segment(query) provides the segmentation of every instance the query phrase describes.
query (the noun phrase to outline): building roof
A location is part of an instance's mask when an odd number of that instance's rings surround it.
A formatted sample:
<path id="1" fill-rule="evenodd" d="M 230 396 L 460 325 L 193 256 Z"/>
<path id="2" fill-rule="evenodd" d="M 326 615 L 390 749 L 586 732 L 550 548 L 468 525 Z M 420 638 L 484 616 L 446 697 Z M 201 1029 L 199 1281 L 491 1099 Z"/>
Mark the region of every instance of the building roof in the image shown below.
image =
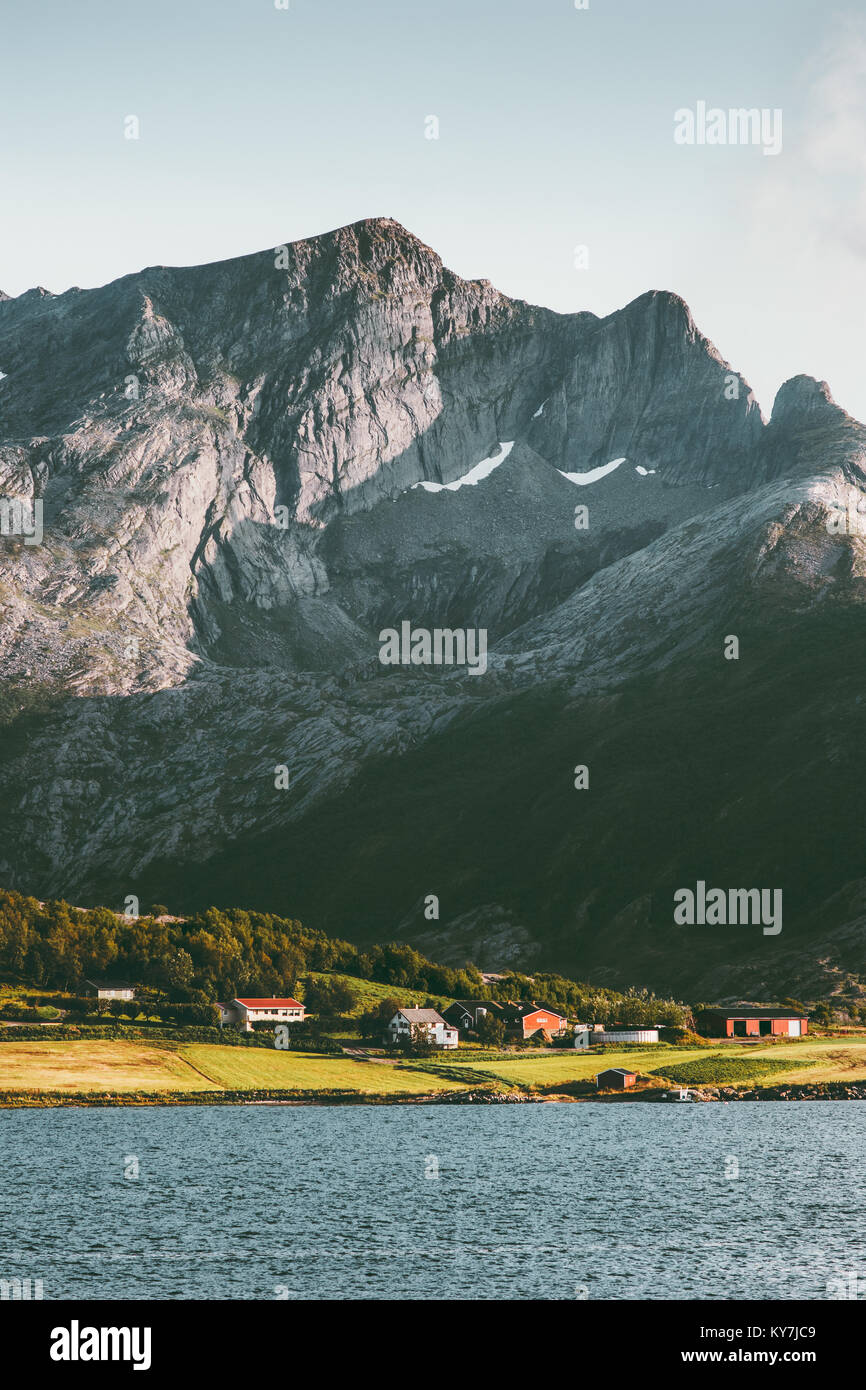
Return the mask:
<path id="1" fill-rule="evenodd" d="M 652 1031 L 658 1031 L 660 1025 L 656 1024 L 634 1024 L 628 1025 L 612 1024 L 610 1025 L 604 1025 L 600 1031 L 611 1033 L 634 1033 Z"/>
<path id="2" fill-rule="evenodd" d="M 809 1017 L 806 1012 L 792 1009 L 774 1008 L 768 1008 L 764 1009 L 752 1007 L 724 1007 L 720 1006 L 708 1008 L 700 1012 L 736 1019 L 796 1019 Z"/>
<path id="3" fill-rule="evenodd" d="M 636 1072 L 629 1069 L 618 1067 L 604 1069 L 604 1070 L 598 1073 L 599 1076 L 613 1074 L 617 1074 L 625 1076 L 632 1075 L 637 1076 Z"/>
<path id="4" fill-rule="evenodd" d="M 88 984 L 98 989 L 108 989 L 112 990 L 125 989 L 133 989 L 134 985 L 131 982 L 123 980 L 105 980 L 89 978 L 85 978 L 84 983 Z"/>
<path id="5" fill-rule="evenodd" d="M 411 1023 L 445 1024 L 445 1021 L 437 1011 L 433 1009 L 415 1008 L 402 1008 L 397 1011 Z"/>
<path id="6" fill-rule="evenodd" d="M 479 999 L 456 999 L 442 1013 L 446 1014 L 456 1006 L 468 1012 L 474 1012 L 482 1008 L 493 1013 L 502 1013 L 502 1006 L 498 1001 Z"/>
<path id="7" fill-rule="evenodd" d="M 442 1016 L 445 1021 L 448 1021 L 450 1016 L 457 1015 L 462 1019 L 467 1017 L 475 1022 L 475 1011 L 471 1005 L 465 1004 L 458 1001 L 453 1001 L 448 1007 L 443 1009 Z"/>
<path id="8" fill-rule="evenodd" d="M 568 1016 L 558 1008 L 535 1002 L 513 1003 L 509 1001 L 503 1010 L 512 1017 L 524 1018 L 539 1012 L 545 1012 L 564 1019 Z"/>
<path id="9" fill-rule="evenodd" d="M 243 998 L 237 997 L 231 1002 L 240 1004 L 249 1009 L 258 1010 L 265 1010 L 277 1008 L 302 1008 L 303 1006 L 298 1000 L 291 998 Z"/>
<path id="10" fill-rule="evenodd" d="M 499 1001 L 487 999 L 457 999 L 452 1002 L 468 1007 L 475 1008 L 483 1007 L 488 1009 L 497 1010 L 501 1008 Z"/>

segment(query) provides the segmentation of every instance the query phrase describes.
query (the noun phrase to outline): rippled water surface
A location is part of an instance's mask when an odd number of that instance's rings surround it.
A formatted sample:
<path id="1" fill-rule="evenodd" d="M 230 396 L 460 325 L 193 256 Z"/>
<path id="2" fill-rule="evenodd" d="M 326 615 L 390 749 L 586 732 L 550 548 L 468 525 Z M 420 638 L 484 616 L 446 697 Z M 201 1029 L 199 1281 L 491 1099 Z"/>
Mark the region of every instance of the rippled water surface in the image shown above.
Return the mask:
<path id="1" fill-rule="evenodd" d="M 0 1278 L 42 1278 L 45 1298 L 560 1298 L 636 1299 L 825 1298 L 853 1271 L 866 1279 L 862 1181 L 866 1128 L 866 1104 L 855 1102 L 657 1106 L 625 1104 L 478 1106 L 129 1108 L 0 1111 Z"/>

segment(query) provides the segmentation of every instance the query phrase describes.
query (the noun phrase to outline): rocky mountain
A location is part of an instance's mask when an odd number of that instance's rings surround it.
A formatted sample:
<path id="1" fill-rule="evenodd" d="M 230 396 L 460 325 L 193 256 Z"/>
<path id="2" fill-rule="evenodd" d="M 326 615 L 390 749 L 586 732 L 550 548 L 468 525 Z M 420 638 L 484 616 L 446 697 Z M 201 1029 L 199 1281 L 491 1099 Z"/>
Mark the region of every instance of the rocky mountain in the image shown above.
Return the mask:
<path id="1" fill-rule="evenodd" d="M 563 315 L 504 297 L 485 281 L 463 281 L 397 222 L 374 218 L 313 239 L 211 266 L 148 269 L 96 290 L 0 296 L 0 766 L 0 878 L 23 891 L 119 906 L 129 894 L 184 910 L 214 903 L 275 909 L 357 941 L 400 937 L 447 962 L 553 967 L 615 985 L 644 984 L 706 998 L 859 991 L 866 978 L 866 873 L 859 835 L 865 559 L 858 520 L 866 457 L 866 430 L 834 403 L 827 385 L 799 376 L 783 386 L 766 422 L 745 380 L 717 354 L 676 294 L 652 291 L 611 316 Z M 672 894 L 696 883 L 784 890 L 784 930 L 765 936 L 759 926 L 675 926 Z M 487 631 L 487 667 L 381 664 L 380 632 L 402 625 Z"/>

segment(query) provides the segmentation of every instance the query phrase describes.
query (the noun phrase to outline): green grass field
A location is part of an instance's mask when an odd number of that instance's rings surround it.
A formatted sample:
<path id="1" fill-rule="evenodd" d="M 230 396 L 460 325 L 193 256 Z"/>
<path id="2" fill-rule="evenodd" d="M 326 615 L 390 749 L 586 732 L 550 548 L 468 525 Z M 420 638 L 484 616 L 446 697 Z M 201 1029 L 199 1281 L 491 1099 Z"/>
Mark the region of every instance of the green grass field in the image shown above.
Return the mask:
<path id="1" fill-rule="evenodd" d="M 790 1070 L 778 1073 L 764 1084 L 783 1084 L 801 1079 L 810 1083 L 866 1081 L 866 1040 L 839 1037 L 807 1038 L 800 1043 L 790 1042 L 777 1044 L 770 1048 L 754 1048 L 755 1058 L 770 1057 L 774 1060 L 790 1062 Z M 799 1074 L 806 1059 L 813 1059 L 814 1065 L 809 1066 L 807 1073 Z"/>
<path id="2" fill-rule="evenodd" d="M 668 1064 L 652 1073 L 683 1085 L 720 1085 L 739 1086 L 778 1083 L 782 1075 L 791 1071 L 790 1060 L 764 1056 L 746 1057 L 717 1054 L 675 1064 Z M 811 1059 L 804 1056 L 799 1059 L 799 1071 L 810 1069 L 817 1064 Z"/>
<path id="3" fill-rule="evenodd" d="M 800 1081 L 809 1082 L 866 1081 L 866 1040 L 808 1039 L 768 1046 L 722 1046 L 712 1049 L 667 1048 L 627 1049 L 607 1049 L 602 1053 L 567 1051 L 500 1060 L 468 1060 L 476 1073 L 482 1073 L 507 1085 L 548 1087 L 591 1079 L 605 1068 L 626 1067 L 657 1080 L 682 1080 L 684 1084 L 760 1086 Z M 700 1075 L 691 1072 L 698 1067 Z"/>
<path id="4" fill-rule="evenodd" d="M 356 1017 L 375 1008 L 382 1000 L 397 997 L 407 1006 L 423 1006 L 428 999 L 435 1000 L 437 1009 L 446 1008 L 453 1002 L 450 998 L 425 991 L 418 991 L 361 979 L 356 977 L 335 973 L 309 972 L 299 978 L 303 981 L 308 979 L 329 981 L 334 980 L 341 981 L 350 987 L 358 997 L 356 1005 L 348 1012 L 347 1017 Z"/>
<path id="5" fill-rule="evenodd" d="M 32 1001 L 38 998 L 63 997 L 63 991 L 52 989 L 47 987 L 36 989 L 31 985 L 9 982 L 0 982 L 0 1005 L 10 1002 Z"/>
<path id="6" fill-rule="evenodd" d="M 232 1090 L 253 1089 L 351 1090 L 364 1094 L 414 1094 L 459 1088 L 465 1084 L 457 1073 L 453 1082 L 404 1066 L 396 1067 L 388 1062 L 366 1061 L 344 1056 L 318 1056 L 311 1054 L 190 1043 L 180 1049 L 180 1057 L 219 1086 Z"/>
<path id="7" fill-rule="evenodd" d="M 219 1089 L 216 1085 L 200 1076 L 174 1051 L 132 1042 L 88 1041 L 1 1043 L 0 1048 L 0 1090 L 9 1091 L 29 1090 L 70 1092 L 189 1091 Z"/>
<path id="8" fill-rule="evenodd" d="M 590 1081 L 602 1068 L 628 1066 L 658 1086 L 673 1080 L 688 1084 L 758 1086 L 805 1082 L 811 1083 L 866 1081 L 866 1040 L 811 1039 L 777 1045 L 704 1049 L 651 1048 L 641 1057 L 637 1049 L 612 1049 L 601 1054 L 567 1051 L 485 1059 L 469 1052 L 395 1064 L 340 1055 L 325 1055 L 213 1044 L 94 1039 L 70 1041 L 45 1040 L 16 1042 L 12 1030 L 5 1030 L 0 1045 L 0 1092 L 58 1092 L 66 1094 L 192 1092 L 275 1090 L 319 1092 L 346 1091 L 360 1095 L 413 1096 L 486 1084 L 552 1090 L 580 1081 Z"/>
<path id="9" fill-rule="evenodd" d="M 249 1090 L 342 1090 L 363 1094 L 412 1095 L 459 1089 L 472 1083 L 456 1075 L 453 1082 L 411 1068 L 341 1056 L 322 1056 L 265 1049 L 201 1044 L 157 1046 L 128 1041 L 3 1042 L 0 1046 L 0 1091 L 45 1091 L 70 1093 Z"/>
<path id="10" fill-rule="evenodd" d="M 634 1049 L 626 1051 L 612 1049 L 603 1053 L 589 1053 L 573 1050 L 532 1055 L 496 1061 L 473 1060 L 473 1070 L 509 1085 L 549 1087 L 570 1082 L 592 1080 L 599 1071 L 612 1067 L 628 1067 L 646 1075 L 651 1066 L 658 1067 L 664 1064 L 668 1056 L 681 1062 L 687 1058 L 704 1056 L 703 1052 L 653 1048 L 642 1059 Z"/>

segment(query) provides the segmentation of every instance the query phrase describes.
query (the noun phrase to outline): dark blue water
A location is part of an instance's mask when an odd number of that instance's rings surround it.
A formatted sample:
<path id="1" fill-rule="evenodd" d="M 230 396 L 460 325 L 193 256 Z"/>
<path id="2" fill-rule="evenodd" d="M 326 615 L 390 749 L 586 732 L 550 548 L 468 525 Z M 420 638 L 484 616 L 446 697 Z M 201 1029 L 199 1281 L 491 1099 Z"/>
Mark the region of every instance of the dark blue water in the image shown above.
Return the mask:
<path id="1" fill-rule="evenodd" d="M 866 1234 L 861 1193 L 866 1130 L 866 1103 L 820 1102 L 807 1104 L 605 1105 L 158 1108 L 0 1111 L 0 1278 L 42 1278 L 45 1298 L 261 1299 L 372 1298 L 825 1299 L 853 1273 L 866 1280 Z"/>

